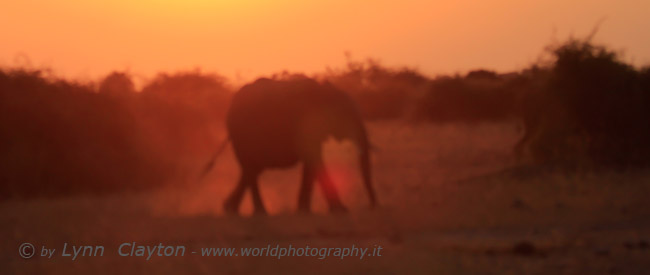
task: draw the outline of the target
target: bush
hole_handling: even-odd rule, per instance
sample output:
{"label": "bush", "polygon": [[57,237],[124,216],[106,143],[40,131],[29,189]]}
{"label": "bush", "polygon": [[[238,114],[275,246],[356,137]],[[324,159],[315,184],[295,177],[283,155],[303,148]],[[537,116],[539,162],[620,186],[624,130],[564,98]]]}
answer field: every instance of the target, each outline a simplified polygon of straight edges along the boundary
{"label": "bush", "polygon": [[475,122],[505,120],[514,118],[517,114],[516,100],[519,92],[527,86],[527,81],[523,76],[516,74],[499,75],[495,72],[484,70],[478,70],[468,73],[465,77],[457,76],[445,76],[434,79],[429,89],[417,105],[417,113],[419,118],[439,123],[446,122]]}
{"label": "bush", "polygon": [[650,89],[647,69],[639,70],[621,61],[618,54],[602,46],[597,46],[588,41],[572,39],[564,44],[550,48],[555,60],[549,71],[547,83],[544,89],[536,95],[528,97],[527,125],[528,147],[537,161],[546,162],[569,158],[573,162],[579,160],[597,164],[623,166],[646,165],[650,160],[650,125],[648,120],[650,113]]}
{"label": "bush", "polygon": [[379,62],[370,59],[364,62],[360,62],[349,60],[346,69],[338,71],[330,70],[319,78],[329,82],[338,88],[350,94],[352,98],[356,101],[361,113],[364,118],[373,120],[402,118],[409,115],[412,108],[428,84],[428,79],[415,70],[407,68],[391,69],[385,67],[379,64]]}
{"label": "bush", "polygon": [[[0,197],[18,196],[23,197],[59,195],[78,193],[101,193],[152,188],[168,183],[180,183],[189,166],[183,166],[183,161],[189,159],[204,160],[207,156],[196,154],[214,146],[218,141],[209,129],[214,128],[225,110],[230,92],[221,79],[215,76],[187,73],[168,76],[163,74],[146,86],[143,92],[137,92],[128,74],[114,73],[104,79],[96,90],[92,84],[84,85],[58,79],[45,77],[41,71],[16,70],[0,70],[0,164]],[[201,167],[197,163],[193,168]]]}

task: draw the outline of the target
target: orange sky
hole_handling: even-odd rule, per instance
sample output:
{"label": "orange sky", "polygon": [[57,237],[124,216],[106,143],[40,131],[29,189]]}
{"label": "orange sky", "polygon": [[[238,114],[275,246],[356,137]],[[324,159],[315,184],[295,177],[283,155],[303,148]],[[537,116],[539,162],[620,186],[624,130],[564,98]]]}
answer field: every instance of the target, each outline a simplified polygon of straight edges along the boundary
{"label": "orange sky", "polygon": [[389,65],[405,65],[415,67],[428,74],[460,72],[479,67],[493,68],[501,71],[519,69],[534,61],[553,36],[564,39],[572,33],[585,36],[601,18],[607,18],[595,40],[619,49],[625,49],[625,59],[637,65],[650,64],[650,0],[586,0],[582,1],[558,0],[533,1],[523,0],[435,0],[425,1],[403,0],[396,1],[374,0],[156,0],[22,0],[0,2],[0,66],[12,66],[23,63],[26,55],[33,65],[51,67],[58,75],[83,79],[94,79],[114,69],[129,71],[147,77],[158,71],[173,71],[197,68],[231,77],[239,74],[244,80],[285,69],[292,71],[318,72],[328,66],[339,67],[345,63],[344,52],[349,51],[356,58],[374,57]]}

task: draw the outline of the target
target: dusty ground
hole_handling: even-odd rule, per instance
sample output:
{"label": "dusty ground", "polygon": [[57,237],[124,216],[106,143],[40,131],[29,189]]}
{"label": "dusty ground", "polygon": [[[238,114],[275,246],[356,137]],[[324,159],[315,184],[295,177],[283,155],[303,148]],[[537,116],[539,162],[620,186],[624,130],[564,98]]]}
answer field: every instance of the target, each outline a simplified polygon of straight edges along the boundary
{"label": "dusty ground", "polygon": [[[268,217],[245,217],[223,216],[220,205],[236,181],[238,172],[230,151],[221,157],[209,179],[181,189],[167,189],[145,194],[126,194],[96,197],[88,196],[53,199],[13,200],[0,203],[0,272],[6,274],[50,273],[55,274],[118,274],[123,273],[204,274],[292,273],[341,274],[377,273],[385,274],[647,274],[650,270],[650,171],[566,173],[515,165],[510,151],[519,134],[512,125],[448,126],[407,126],[396,123],[380,123],[370,125],[371,137],[378,148],[373,161],[377,190],[382,206],[375,210],[367,209],[368,202],[351,162],[353,150],[349,145],[327,144],[328,158],[350,213],[343,215],[327,215],[319,190],[314,195],[315,215],[295,214],[299,169],[266,173],[262,179],[262,194],[272,215]],[[264,247],[268,245],[326,247],[383,246],[382,256],[340,259],[333,257],[320,260],[314,257],[205,257],[194,255],[179,257],[154,257],[149,261],[140,257],[121,257],[116,254],[120,243],[133,241],[146,245],[184,245],[192,251],[205,247]],[[59,255],[64,243],[71,245],[103,245],[106,249],[103,257],[80,257],[74,261]],[[37,255],[30,259],[21,259],[17,250],[22,242],[33,243],[39,253],[42,246],[58,249],[51,259]],[[243,212],[250,213],[250,201],[246,200]]]}

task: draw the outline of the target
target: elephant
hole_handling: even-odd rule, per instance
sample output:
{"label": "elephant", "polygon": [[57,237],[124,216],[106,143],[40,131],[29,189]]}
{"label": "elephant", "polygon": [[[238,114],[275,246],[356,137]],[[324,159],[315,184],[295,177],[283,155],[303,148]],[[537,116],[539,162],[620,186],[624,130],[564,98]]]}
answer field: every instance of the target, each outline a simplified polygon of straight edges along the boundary
{"label": "elephant", "polygon": [[330,137],[339,140],[350,139],[358,149],[358,159],[362,178],[372,207],[378,204],[372,184],[368,134],[359,112],[353,100],[346,94],[328,83],[321,83],[305,76],[295,76],[287,79],[276,79],[262,78],[244,86],[233,96],[226,118],[226,126],[235,156],[241,168],[241,174],[238,184],[224,203],[224,212],[237,213],[244,194],[247,189],[251,191],[255,214],[266,214],[266,210],[262,201],[258,185],[259,176],[264,170],[286,168],[302,163],[302,178],[298,200],[298,210],[309,213],[314,182],[318,180],[331,212],[343,212],[347,211],[340,199],[336,189],[324,166],[322,147],[323,142]]}

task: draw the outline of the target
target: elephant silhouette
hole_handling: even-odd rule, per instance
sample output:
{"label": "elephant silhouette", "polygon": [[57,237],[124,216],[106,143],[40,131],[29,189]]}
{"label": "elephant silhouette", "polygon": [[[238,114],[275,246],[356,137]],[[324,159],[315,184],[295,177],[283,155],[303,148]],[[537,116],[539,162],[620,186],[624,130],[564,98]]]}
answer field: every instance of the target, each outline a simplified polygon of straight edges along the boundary
{"label": "elephant silhouette", "polygon": [[328,83],[323,84],[304,76],[295,76],[290,79],[279,80],[263,78],[242,87],[233,97],[226,119],[226,125],[236,158],[241,168],[241,176],[237,185],[224,203],[224,211],[231,213],[237,213],[245,191],[250,189],[254,206],[254,214],[267,214],[261,198],[258,183],[259,176],[266,169],[288,168],[299,163],[303,163],[303,172],[298,201],[298,209],[309,213],[314,182],[319,182],[331,212],[345,212],[346,210],[328,173],[324,164],[321,144],[330,137],[340,140],[349,139],[357,146],[362,179],[373,207],[377,204],[375,192],[372,185],[368,135],[360,114],[353,100],[346,94]]}

